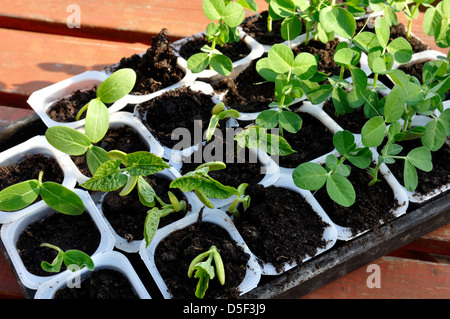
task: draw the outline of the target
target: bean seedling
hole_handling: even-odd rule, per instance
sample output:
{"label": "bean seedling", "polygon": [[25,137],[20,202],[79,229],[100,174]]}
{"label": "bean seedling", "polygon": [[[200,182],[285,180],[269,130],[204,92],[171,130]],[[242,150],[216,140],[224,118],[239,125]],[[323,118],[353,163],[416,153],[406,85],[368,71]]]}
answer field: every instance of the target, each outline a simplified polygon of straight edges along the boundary
{"label": "bean seedling", "polygon": [[[156,193],[146,180],[141,176],[139,176],[137,182],[137,186],[140,202],[144,205],[153,209],[148,210],[144,225],[144,237],[146,244],[146,248],[150,244],[159,226],[160,219],[172,213],[179,212],[186,212],[187,203],[183,200],[179,201],[173,193],[169,191],[168,193],[170,204],[165,203]],[[156,201],[159,203],[160,207],[155,207]]]}
{"label": "bean seedling", "polygon": [[214,205],[209,198],[226,199],[234,195],[240,195],[237,189],[233,187],[224,185],[219,182],[208,175],[209,171],[225,169],[226,167],[225,163],[217,161],[213,162],[210,162],[199,165],[195,170],[187,173],[171,182],[170,187],[173,188],[179,188],[181,191],[186,192],[194,191],[199,200],[209,208],[214,208]]}
{"label": "bean seedling", "polygon": [[[195,296],[200,299],[204,297],[209,285],[209,280],[213,280],[216,275],[221,285],[225,285],[225,272],[223,262],[219,252],[214,244],[209,250],[205,252],[200,254],[192,260],[189,266],[188,271],[188,278],[191,278],[195,270],[194,278],[198,278],[198,283],[196,287]],[[211,264],[214,260],[215,267]],[[203,261],[206,257],[207,261]]]}

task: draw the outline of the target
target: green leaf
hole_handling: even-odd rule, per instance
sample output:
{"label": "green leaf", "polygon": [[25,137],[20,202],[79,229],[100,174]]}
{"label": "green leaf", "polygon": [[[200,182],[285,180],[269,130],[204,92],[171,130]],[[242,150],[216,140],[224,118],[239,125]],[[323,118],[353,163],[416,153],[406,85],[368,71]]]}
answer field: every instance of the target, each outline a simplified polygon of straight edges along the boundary
{"label": "green leaf", "polygon": [[108,109],[105,104],[101,101],[97,99],[94,99],[89,102],[89,104],[86,116],[85,129],[86,134],[92,143],[96,143],[100,141],[105,135],[108,130],[109,126],[109,113]]}
{"label": "green leaf", "polygon": [[211,57],[210,61],[211,67],[217,72],[222,75],[227,76],[230,74],[233,69],[233,65],[231,60],[226,56],[221,54],[215,54]]}
{"label": "green leaf", "polygon": [[293,15],[295,16],[288,17],[283,20],[281,26],[281,35],[284,40],[292,40],[299,36],[301,33],[302,28],[302,24],[300,20],[297,16]]}
{"label": "green leaf", "polygon": [[139,151],[128,154],[126,157],[128,172],[131,176],[140,176],[138,175],[146,176],[154,174],[167,168],[170,168],[168,164],[164,162],[164,160],[156,155],[149,152],[143,151]]}
{"label": "green leaf", "polygon": [[384,120],[382,116],[378,116],[368,120],[364,125],[361,130],[362,142],[365,146],[370,147],[375,147],[380,146],[385,136],[386,129],[386,125]]}
{"label": "green leaf", "polygon": [[64,214],[71,215],[79,215],[83,213],[85,209],[83,202],[77,194],[71,190],[57,183],[51,182],[44,182],[41,187],[40,194],[45,203],[57,211]]}
{"label": "green leaf", "polygon": [[279,115],[280,126],[287,131],[294,134],[298,132],[301,129],[302,125],[302,120],[300,116],[296,113],[288,111],[281,111]]}
{"label": "green leaf", "polygon": [[192,55],[187,61],[187,65],[190,70],[194,73],[199,73],[206,69],[208,67],[210,60],[210,56],[206,53],[199,53]]}
{"label": "green leaf", "polygon": [[351,163],[355,166],[361,169],[365,169],[369,167],[372,162],[372,154],[371,150],[367,147],[359,149],[355,152],[352,152],[352,153],[348,155],[348,159],[350,163]]}
{"label": "green leaf", "polygon": [[292,65],[292,72],[302,80],[306,80],[309,79],[316,73],[317,69],[317,63],[315,58],[312,54],[304,52],[300,52],[295,58]]}
{"label": "green leaf", "polygon": [[280,120],[280,112],[276,110],[265,110],[258,114],[258,115],[255,121],[255,124],[264,128],[268,129],[275,128],[278,124]]}
{"label": "green leaf", "polygon": [[214,278],[214,267],[210,264],[206,262],[202,262],[193,267],[195,271],[196,271],[194,277],[199,279],[196,288],[195,294],[197,298],[201,299],[204,297],[209,285],[209,280]]}
{"label": "green leaf", "polygon": [[139,176],[137,182],[137,187],[139,199],[142,204],[148,207],[154,207],[155,205],[155,199],[157,195],[156,194],[154,190],[145,179],[141,176]]}
{"label": "green leaf", "polygon": [[426,130],[424,135],[421,138],[422,144],[427,147],[432,151],[436,151],[440,149],[444,145],[446,138],[447,132],[443,122],[435,119],[433,119],[425,125]]}
{"label": "green leaf", "polygon": [[[90,256],[83,252],[82,251],[73,249],[74,250],[67,250],[64,254],[64,263],[68,269],[73,269],[73,271],[86,267],[88,270],[92,271],[96,268],[95,267],[94,263]],[[73,264],[74,265],[78,266],[76,268],[72,268]]]}
{"label": "green leaf", "polygon": [[4,189],[0,193],[0,211],[16,211],[24,208],[30,205],[36,200],[39,195],[40,191],[39,180],[29,180],[23,182],[12,185]]}
{"label": "green leaf", "polygon": [[272,70],[269,59],[266,57],[267,58],[262,58],[257,61],[256,65],[256,69],[259,74],[266,80],[274,83],[278,75],[278,73]]}
{"label": "green leaf", "polygon": [[245,13],[243,8],[240,4],[233,2],[231,2],[226,5],[222,18],[224,23],[230,27],[233,28],[239,26],[243,20],[245,16]]}
{"label": "green leaf", "polygon": [[365,31],[356,35],[354,38],[355,45],[367,53],[371,51],[375,48],[380,47],[377,37],[373,32],[369,32]]}
{"label": "green leaf", "polygon": [[351,206],[355,202],[356,196],[353,186],[349,180],[345,177],[340,175],[332,174],[327,178],[326,183],[326,189],[328,194],[333,201],[342,206],[347,207]]}
{"label": "green leaf", "polygon": [[326,183],[328,175],[326,170],[320,164],[309,162],[300,164],[297,168],[295,168],[292,176],[294,182],[296,186],[302,189],[311,190],[318,190]]}
{"label": "green leaf", "polygon": [[418,184],[418,177],[417,172],[413,164],[407,160],[405,160],[404,169],[404,185],[407,190],[411,192],[413,192],[416,188]]}
{"label": "green leaf", "polygon": [[51,272],[59,272],[61,268],[62,264],[64,260],[64,252],[61,250],[59,250],[57,255],[51,264],[46,261],[42,261],[41,264],[41,266],[44,271]]}
{"label": "green leaf", "polygon": [[71,155],[82,155],[87,151],[91,144],[90,139],[84,134],[79,131],[69,127],[65,126],[54,126],[49,128],[48,128],[45,134],[47,141],[54,147],[64,153]]}
{"label": "green leaf", "polygon": [[128,179],[126,175],[122,174],[119,168],[121,161],[119,160],[109,160],[101,165],[97,170],[94,176],[85,182],[79,185],[85,188],[91,190],[97,190],[107,192],[116,190],[125,185]]}
{"label": "green leaf", "polygon": [[399,120],[403,113],[404,113],[405,107],[406,98],[404,89],[401,86],[395,85],[389,94],[386,99],[384,114],[386,123],[390,123]]}
{"label": "green leaf", "polygon": [[405,38],[401,37],[399,37],[390,42],[388,46],[387,45],[387,50],[388,52],[393,54],[395,60],[399,63],[406,63],[410,61],[412,57],[412,52],[413,54],[412,48],[410,44]]}
{"label": "green leaf", "polygon": [[134,70],[130,68],[124,68],[116,71],[112,74],[104,81],[100,84],[97,90],[97,98],[101,100],[104,104],[113,103],[119,100],[125,96],[130,93],[134,86],[136,81],[136,74]]}
{"label": "green leaf", "polygon": [[266,130],[260,127],[254,126],[246,129],[237,134],[234,139],[237,141],[238,145],[242,148],[246,147],[250,149],[254,148],[258,148],[263,151],[271,155],[287,156],[291,154],[296,153],[289,144],[284,138],[274,134],[267,134]]}
{"label": "green leaf", "polygon": [[100,165],[109,160],[108,154],[103,148],[96,146],[92,146],[86,153],[86,159],[88,166],[89,169],[92,175],[94,175]]}
{"label": "green leaf", "polygon": [[320,22],[326,32],[334,31],[341,36],[347,39],[351,39],[354,35],[356,28],[356,24],[355,19],[351,13],[339,7],[334,7],[330,9],[327,8],[320,10]]}
{"label": "green leaf", "polygon": [[290,0],[274,0],[270,2],[270,6],[274,13],[278,16],[284,18],[290,17],[296,13],[296,9],[294,1]]}
{"label": "green leaf", "polygon": [[386,18],[384,18],[380,16],[376,18],[375,23],[375,30],[376,36],[380,45],[384,48],[388,45],[389,40],[390,36],[390,29],[389,25],[385,19]]}
{"label": "green leaf", "polygon": [[202,7],[205,15],[208,19],[213,20],[213,21],[218,20],[223,16],[225,9],[225,4],[223,0],[203,0]]}
{"label": "green leaf", "polygon": [[438,119],[438,121],[442,123],[444,126],[446,130],[446,135],[450,135],[450,109],[445,109],[440,115]]}
{"label": "green leaf", "polygon": [[407,160],[416,167],[421,170],[426,172],[430,172],[433,168],[430,150],[426,147],[419,147],[410,151],[407,156]]}
{"label": "green leaf", "polygon": [[290,71],[294,61],[294,55],[292,49],[285,45],[281,44],[276,44],[271,47],[268,53],[268,57],[272,70],[278,73],[286,73]]}
{"label": "green leaf", "polygon": [[349,151],[349,150],[354,144],[354,135],[348,131],[344,130],[345,131],[339,131],[334,134],[333,139],[333,144],[337,151],[342,155],[347,155]]}
{"label": "green leaf", "polygon": [[154,208],[150,210],[149,210],[145,219],[144,228],[144,237],[147,248],[149,246],[159,226],[160,221],[160,217],[161,217],[159,208]]}

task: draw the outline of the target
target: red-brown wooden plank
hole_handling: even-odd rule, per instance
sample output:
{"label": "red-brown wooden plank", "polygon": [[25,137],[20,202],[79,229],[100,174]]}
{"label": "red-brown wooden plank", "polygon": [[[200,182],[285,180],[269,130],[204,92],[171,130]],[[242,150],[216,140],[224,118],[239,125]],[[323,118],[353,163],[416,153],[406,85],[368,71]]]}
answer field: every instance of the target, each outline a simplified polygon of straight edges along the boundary
{"label": "red-brown wooden plank", "polygon": [[0,43],[7,43],[0,51],[0,105],[29,108],[26,101],[30,93],[88,70],[100,70],[107,65],[118,62],[123,57],[128,57],[135,53],[143,52],[149,46],[142,44],[133,44],[56,35],[6,29],[0,29]]}
{"label": "red-brown wooden plank", "polygon": [[380,288],[369,288],[367,284],[368,279],[372,283],[370,276],[374,275],[374,271],[366,267],[362,267],[303,297],[303,299],[446,299],[450,298],[450,264],[436,263],[392,257],[383,257],[374,261],[371,265],[378,265],[380,277]]}
{"label": "red-brown wooden plank", "polygon": [[[112,39],[123,41],[150,43],[152,35],[157,34],[163,28],[167,28],[173,36],[179,38],[187,36],[203,31],[210,21],[205,17],[202,7],[202,0],[192,0],[188,1],[180,0],[167,1],[157,0],[131,0],[127,1],[119,0],[100,1],[84,0],[75,1],[69,0],[43,0],[37,1],[15,0],[2,0],[0,4],[0,27],[37,31],[41,32]],[[81,28],[67,28],[67,20],[75,11],[66,12],[71,4],[79,5],[81,21]],[[264,0],[256,0],[261,11],[267,9],[268,5]]]}
{"label": "red-brown wooden plank", "polygon": [[0,251],[0,299],[23,299],[24,297],[23,293],[13,272],[2,251]]}

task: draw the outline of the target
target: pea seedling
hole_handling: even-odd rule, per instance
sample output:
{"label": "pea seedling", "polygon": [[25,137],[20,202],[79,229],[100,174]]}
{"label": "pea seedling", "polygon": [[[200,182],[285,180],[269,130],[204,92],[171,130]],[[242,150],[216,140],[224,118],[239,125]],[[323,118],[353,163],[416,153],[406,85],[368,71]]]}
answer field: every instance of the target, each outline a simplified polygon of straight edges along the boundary
{"label": "pea seedling", "polygon": [[194,73],[198,73],[204,70],[209,66],[218,73],[226,76],[230,74],[233,69],[232,61],[218,50],[216,46],[222,46],[227,43],[236,42],[240,42],[240,37],[237,26],[241,24],[245,16],[244,7],[254,10],[257,10],[256,2],[248,0],[244,0],[236,2],[229,0],[203,0],[203,10],[206,17],[212,21],[206,28],[206,39],[211,42],[211,45],[206,45],[201,49],[202,53],[197,53],[191,56],[187,62],[188,68]]}
{"label": "pea seedling", "polygon": [[269,106],[273,108],[279,108],[276,110],[265,110],[260,113],[255,121],[256,125],[269,129],[279,127],[279,135],[283,138],[283,130],[293,133],[298,132],[301,128],[302,124],[302,120],[300,116],[289,109],[290,105],[296,100],[303,96],[302,81],[308,80],[314,76],[317,70],[317,64],[314,56],[308,53],[300,53],[294,58],[293,50],[283,44],[275,44],[270,49],[267,57],[257,61],[256,68],[259,74],[266,80],[271,82],[275,82],[275,94],[276,102],[272,102]]}
{"label": "pea seedling", "polygon": [[63,262],[68,269],[74,272],[85,267],[91,271],[95,269],[94,263],[90,256],[83,252],[79,250],[68,250],[64,252],[63,250],[56,246],[48,243],[44,243],[40,246],[55,249],[58,253],[55,259],[50,263],[46,261],[41,262],[42,269],[48,272],[60,272]]}
{"label": "pea seedling", "polygon": [[[188,271],[188,278],[191,278],[195,270],[194,278],[198,278],[198,283],[196,287],[195,296],[200,299],[204,297],[209,285],[209,280],[213,280],[216,275],[221,285],[225,285],[225,272],[223,262],[219,252],[214,244],[209,250],[205,252],[200,254],[192,260],[189,266]],[[214,261],[215,267],[212,265],[212,261]],[[203,261],[206,257],[207,261]]]}
{"label": "pea seedling", "polygon": [[349,165],[345,164],[346,159],[355,166],[361,169],[365,169],[371,164],[372,153],[368,147],[357,147],[353,134],[347,131],[337,131],[333,137],[333,143],[337,151],[341,154],[340,160],[333,154],[329,154],[326,158],[325,168],[316,163],[308,162],[300,164],[293,172],[292,178],[296,186],[303,189],[314,191],[320,189],[326,184],[326,189],[329,197],[339,205],[347,207],[352,206],[356,199],[355,191],[352,184],[347,177],[351,174],[351,169]]}
{"label": "pea seedling", "polygon": [[127,95],[134,87],[136,79],[136,75],[135,71],[129,68],[125,68],[117,71],[112,74],[99,85],[96,93],[97,97],[93,99],[80,110],[76,116],[76,120],[79,120],[82,114],[86,111],[86,122],[85,126],[86,134],[92,142],[96,143],[102,139],[109,127],[109,112],[106,104],[115,102]]}
{"label": "pea seedling", "polygon": [[[441,48],[448,48],[450,45],[450,0],[443,0],[434,7],[428,2],[423,3],[423,5],[428,7],[425,13],[423,21],[423,29],[426,34],[434,37],[436,45]],[[450,50],[447,55],[447,59],[450,59]]]}
{"label": "pea seedling", "polygon": [[[385,141],[375,169],[371,171],[372,178],[371,185],[378,181],[377,176],[381,163],[391,164],[398,160],[404,160],[404,186],[409,191],[414,191],[418,185],[417,168],[428,173],[433,168],[430,150],[436,151],[442,147],[450,130],[450,110],[443,110],[441,95],[450,89],[450,74],[445,75],[449,66],[443,61],[436,61],[426,62],[423,71],[424,82],[421,87],[418,79],[408,76],[398,69],[395,78],[396,84],[385,100],[383,107],[379,109],[379,114],[368,120],[364,125],[361,132],[362,142],[367,147],[378,147]],[[420,137],[423,146],[413,149],[405,156],[398,156],[403,147],[396,142]],[[429,116],[432,120],[424,126],[411,127],[414,114]],[[437,108],[440,112],[439,117],[433,113]],[[403,126],[399,121],[403,119]],[[439,81],[434,82],[437,77]]]}
{"label": "pea seedling", "polygon": [[225,163],[216,161],[217,162],[210,162],[199,165],[195,170],[187,173],[171,182],[170,187],[173,188],[179,188],[181,191],[186,192],[194,191],[199,200],[209,208],[214,208],[214,205],[209,198],[226,199],[234,195],[240,195],[237,189],[233,187],[224,185],[214,179],[208,175],[209,172],[215,170],[220,170],[226,168]]}
{"label": "pea seedling", "polygon": [[38,179],[32,179],[7,187],[0,192],[0,210],[10,212],[22,209],[33,203],[38,198],[39,194],[46,204],[58,212],[69,215],[81,215],[84,211],[84,205],[82,200],[76,193],[60,184],[50,181],[42,182],[43,174],[42,170],[39,174]]}

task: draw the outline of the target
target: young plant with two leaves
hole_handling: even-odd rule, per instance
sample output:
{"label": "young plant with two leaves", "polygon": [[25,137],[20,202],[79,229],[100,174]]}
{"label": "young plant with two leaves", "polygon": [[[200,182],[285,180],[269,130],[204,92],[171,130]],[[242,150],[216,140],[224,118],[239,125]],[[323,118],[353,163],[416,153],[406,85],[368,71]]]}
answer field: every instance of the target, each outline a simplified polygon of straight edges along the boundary
{"label": "young plant with two leaves", "polygon": [[241,0],[234,2],[231,0],[203,0],[203,10],[206,17],[214,22],[209,23],[206,28],[206,38],[212,45],[206,45],[201,48],[202,52],[192,55],[187,61],[188,68],[194,73],[199,73],[209,67],[219,73],[226,76],[230,74],[233,69],[233,65],[231,59],[224,55],[218,48],[228,43],[236,42],[240,42],[240,35],[237,28],[242,22],[245,16],[244,8],[257,12],[257,3],[253,0]]}
{"label": "young plant with two leaves", "polygon": [[0,193],[0,210],[2,211],[11,212],[23,209],[30,205],[40,196],[45,203],[56,211],[68,215],[79,215],[83,213],[85,209],[83,202],[79,196],[73,191],[60,184],[49,181],[43,181],[44,172],[42,171],[38,174],[38,179],[32,179],[15,184],[3,189]]}
{"label": "young plant with two leaves", "polygon": [[333,154],[329,154],[326,158],[325,167],[315,162],[306,162],[299,165],[293,172],[292,177],[295,184],[299,188],[312,191],[316,191],[325,186],[327,193],[332,200],[341,206],[348,207],[354,204],[356,197],[354,188],[348,177],[351,173],[351,166],[345,163],[348,161],[356,167],[360,169],[367,169],[371,163],[372,159],[372,152],[367,146],[359,147],[355,142],[355,138],[353,134],[345,130],[336,132],[333,137],[333,144],[340,155],[339,158]]}
{"label": "young plant with two leaves", "polygon": [[58,253],[54,260],[50,263],[46,261],[41,261],[41,268],[45,271],[55,273],[61,272],[60,271],[63,263],[70,271],[74,272],[85,267],[91,271],[95,270],[95,265],[91,257],[85,253],[79,250],[73,249],[65,251],[58,247],[52,244],[47,243],[43,243],[40,247],[47,247],[56,250]]}
{"label": "young plant with two leaves", "polygon": [[82,114],[86,111],[86,119],[85,128],[86,134],[93,143],[100,141],[106,133],[109,127],[109,112],[106,104],[108,104],[116,102],[131,92],[135,84],[136,79],[136,75],[135,71],[129,68],[125,68],[116,71],[101,83],[97,89],[96,94],[96,98],[92,100],[81,109],[76,116],[76,120],[80,119]]}

